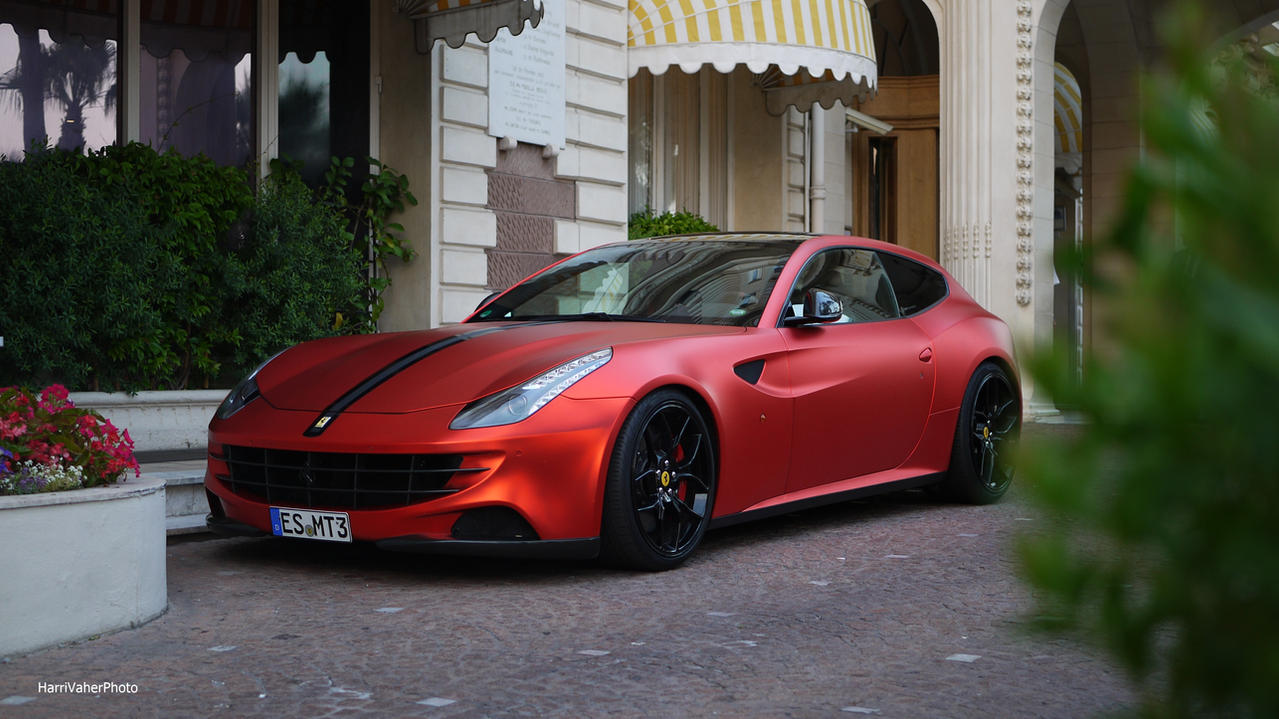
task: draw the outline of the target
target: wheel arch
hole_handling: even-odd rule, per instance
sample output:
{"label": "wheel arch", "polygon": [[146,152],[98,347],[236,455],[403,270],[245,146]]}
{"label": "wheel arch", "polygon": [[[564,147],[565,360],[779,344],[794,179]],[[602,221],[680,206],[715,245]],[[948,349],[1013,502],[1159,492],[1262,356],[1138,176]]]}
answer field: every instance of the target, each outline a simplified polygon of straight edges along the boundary
{"label": "wheel arch", "polygon": [[934,337],[935,358],[940,363],[935,391],[933,413],[959,409],[971,378],[983,363],[992,362],[998,365],[1012,380],[1020,397],[1021,381],[1012,347],[1012,339],[1006,325],[994,317],[975,317],[953,325]]}

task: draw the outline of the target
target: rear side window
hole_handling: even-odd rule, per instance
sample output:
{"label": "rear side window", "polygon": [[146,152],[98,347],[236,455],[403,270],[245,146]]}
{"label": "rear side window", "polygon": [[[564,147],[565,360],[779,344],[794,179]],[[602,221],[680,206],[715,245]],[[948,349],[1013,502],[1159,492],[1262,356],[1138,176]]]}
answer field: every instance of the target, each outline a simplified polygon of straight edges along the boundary
{"label": "rear side window", "polygon": [[947,296],[948,288],[944,277],[936,271],[920,263],[890,253],[880,252],[879,256],[892,285],[901,314],[907,316],[918,313],[935,305]]}

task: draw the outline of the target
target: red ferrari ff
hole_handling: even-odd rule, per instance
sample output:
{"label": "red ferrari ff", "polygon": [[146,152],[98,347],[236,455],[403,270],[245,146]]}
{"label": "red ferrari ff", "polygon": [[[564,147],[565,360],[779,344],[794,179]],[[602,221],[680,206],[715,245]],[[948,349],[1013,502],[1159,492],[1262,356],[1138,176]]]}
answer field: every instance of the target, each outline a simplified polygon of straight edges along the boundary
{"label": "red ferrari ff", "polygon": [[858,238],[737,233],[638,240],[599,247],[565,259],[487,301],[462,324],[432,330],[331,338],[296,345],[263,364],[230,393],[210,423],[207,487],[210,530],[230,535],[267,535],[336,542],[367,541],[389,549],[506,556],[605,557],[627,566],[652,570],[676,567],[695,550],[707,529],[876,492],[932,485],[948,498],[977,503],[997,501],[1011,482],[1010,447],[1020,431],[1021,403],[1010,332],[1002,320],[983,310],[935,261],[893,245]]}

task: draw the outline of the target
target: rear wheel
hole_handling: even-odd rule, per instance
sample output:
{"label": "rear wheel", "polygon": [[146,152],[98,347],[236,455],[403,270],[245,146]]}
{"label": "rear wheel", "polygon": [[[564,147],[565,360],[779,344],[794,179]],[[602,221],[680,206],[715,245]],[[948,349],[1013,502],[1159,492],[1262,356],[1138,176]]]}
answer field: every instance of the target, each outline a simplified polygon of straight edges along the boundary
{"label": "rear wheel", "polygon": [[984,504],[995,502],[1006,493],[1014,475],[1013,458],[1021,427],[1021,399],[1015,385],[1003,368],[991,361],[978,366],[967,387],[957,424],[949,470],[939,489],[948,498],[969,503]]}
{"label": "rear wheel", "polygon": [[612,455],[605,492],[602,526],[604,556],[621,565],[639,569],[660,570],[674,568],[690,556],[700,542],[710,520],[716,480],[716,460],[712,438],[700,410],[683,394],[674,390],[661,390],[642,399],[624,422]]}

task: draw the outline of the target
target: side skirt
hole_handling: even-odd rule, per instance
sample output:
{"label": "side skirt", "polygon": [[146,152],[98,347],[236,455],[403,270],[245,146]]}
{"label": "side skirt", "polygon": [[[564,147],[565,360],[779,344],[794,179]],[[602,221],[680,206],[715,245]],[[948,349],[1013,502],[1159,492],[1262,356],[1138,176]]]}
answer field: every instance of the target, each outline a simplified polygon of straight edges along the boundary
{"label": "side skirt", "polygon": [[804,510],[876,495],[917,488],[941,481],[945,477],[945,473],[935,473],[807,498],[754,510],[749,510],[712,519],[708,529],[716,529],[796,511]]}

